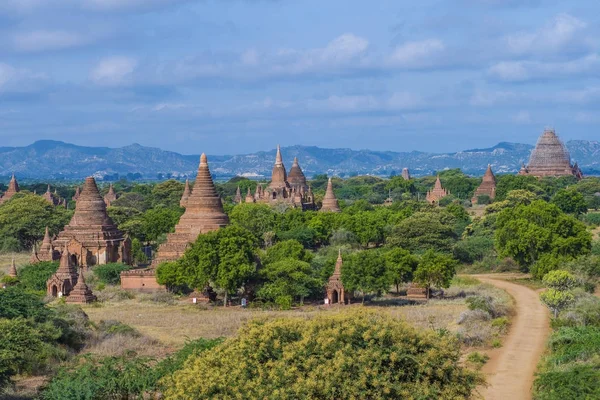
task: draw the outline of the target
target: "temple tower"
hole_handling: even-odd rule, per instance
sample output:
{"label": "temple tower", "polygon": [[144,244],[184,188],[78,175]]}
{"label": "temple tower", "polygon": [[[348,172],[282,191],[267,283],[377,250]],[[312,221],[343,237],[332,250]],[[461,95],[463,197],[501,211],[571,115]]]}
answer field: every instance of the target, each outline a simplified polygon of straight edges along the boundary
{"label": "temple tower", "polygon": [[404,180],[410,180],[411,178],[411,176],[408,168],[403,168],[402,172],[402,176]]}
{"label": "temple tower", "polygon": [[18,276],[14,258],[12,258],[11,265],[7,275],[10,277],[15,278]]}
{"label": "temple tower", "polygon": [[59,204],[59,200],[57,196],[51,192],[49,183],[47,186],[47,190],[46,191],[42,197],[54,206],[57,206]]}
{"label": "temple tower", "polygon": [[17,193],[21,190],[20,189],[16,178],[14,174],[13,174],[9,183],[8,187],[6,191],[0,199],[0,204],[9,200]]}
{"label": "temple tower", "polygon": [[578,166],[571,164],[570,155],[566,147],[558,137],[553,129],[546,129],[540,137],[530,157],[529,164],[522,167],[519,173],[521,175],[531,175],[539,178],[549,176],[567,176],[571,175],[579,179],[583,177],[582,173]]}
{"label": "temple tower", "polygon": [[255,201],[255,195],[252,194],[250,189],[249,187],[245,198],[245,203],[254,203]]}
{"label": "temple tower", "polygon": [[45,234],[40,248],[36,251],[34,245],[32,256],[30,262],[33,263],[44,261],[52,261],[60,259],[60,252],[55,250],[50,236],[48,226],[45,229]]}
{"label": "temple tower", "polygon": [[180,207],[185,208],[187,204],[187,202],[191,194],[191,191],[189,183],[189,179],[186,179],[184,190],[182,196],[180,200]]}
{"label": "temple tower", "polygon": [[327,297],[329,301],[329,304],[345,304],[346,302],[345,290],[341,278],[341,274],[343,262],[340,249],[338,253],[338,257],[335,266],[334,272],[328,281],[327,288]]}
{"label": "temple tower", "polygon": [[68,296],[77,283],[78,275],[76,268],[71,262],[71,256],[66,248],[62,250],[62,252],[59,267],[55,274],[51,276],[47,282],[47,294],[54,297]]}
{"label": "temple tower", "polygon": [[331,178],[329,178],[326,191],[320,211],[325,212],[341,212],[338,202],[333,191],[333,187]]}
{"label": "temple tower", "polygon": [[435,184],[433,189],[427,192],[426,196],[426,200],[431,204],[435,204],[439,203],[439,200],[446,196],[450,194],[447,190],[443,188],[440,179],[439,174],[436,179]]}
{"label": "temple tower", "polygon": [[94,178],[89,176],[85,181],[79,198],[76,204],[74,215],[69,223],[53,242],[54,247],[67,250],[71,256],[71,262],[77,266],[89,266],[117,262],[130,264],[131,242],[116,226],[107,214],[105,201],[100,194]]}
{"label": "temple tower", "polygon": [[80,196],[80,188],[81,187],[77,186],[74,194],[72,198],[72,200],[76,202]]}
{"label": "temple tower", "polygon": [[84,277],[83,270],[81,267],[78,277],[77,282],[66,298],[66,303],[79,304],[87,304],[96,301],[96,297],[91,290],[87,285]]}
{"label": "temple tower", "polygon": [[110,184],[108,193],[104,196],[104,201],[106,205],[106,207],[110,207],[112,203],[112,202],[116,201],[118,197],[114,190],[114,188],[112,184]]}
{"label": "temple tower", "polygon": [[480,185],[476,190],[471,201],[473,205],[477,204],[477,200],[479,196],[488,195],[492,201],[495,197],[496,191],[496,180],[495,176],[492,171],[490,163],[487,168],[487,169],[483,177],[482,183]]}
{"label": "temple tower", "polygon": [[194,187],[187,201],[185,214],[183,214],[175,228],[175,232],[168,234],[167,241],[160,246],[157,256],[153,262],[154,267],[164,261],[176,260],[182,256],[189,244],[195,241],[199,234],[214,231],[229,224],[229,217],[224,213],[221,200],[215,188],[210,172],[206,155],[202,154]]}
{"label": "temple tower", "polygon": [[288,181],[291,187],[299,193],[308,189],[308,184],[307,186],[306,178],[302,170],[299,165],[297,157],[295,157],[291,168],[288,177]]}
{"label": "temple tower", "polygon": [[234,199],[234,201],[236,204],[240,204],[242,202],[241,191],[240,186],[238,185]]}

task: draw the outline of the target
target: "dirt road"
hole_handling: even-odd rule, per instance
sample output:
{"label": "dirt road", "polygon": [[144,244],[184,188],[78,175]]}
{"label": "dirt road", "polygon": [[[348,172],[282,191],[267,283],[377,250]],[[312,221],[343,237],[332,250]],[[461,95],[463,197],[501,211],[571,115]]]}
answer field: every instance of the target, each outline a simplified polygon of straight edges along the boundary
{"label": "dirt road", "polygon": [[531,399],[531,389],[537,364],[544,350],[549,331],[549,315],[547,310],[540,302],[538,293],[531,289],[511,282],[502,280],[502,276],[486,275],[480,275],[476,277],[483,282],[491,284],[508,292],[515,300],[516,314],[513,319],[511,328],[501,348],[489,352],[490,359],[483,369],[489,386],[480,391],[485,400],[522,400]]}

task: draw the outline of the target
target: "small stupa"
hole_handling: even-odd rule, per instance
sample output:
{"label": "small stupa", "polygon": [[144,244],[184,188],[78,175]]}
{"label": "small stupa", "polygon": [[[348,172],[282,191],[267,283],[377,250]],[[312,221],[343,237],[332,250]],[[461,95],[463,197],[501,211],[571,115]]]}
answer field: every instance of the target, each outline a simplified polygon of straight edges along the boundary
{"label": "small stupa", "polygon": [[334,271],[328,281],[327,288],[327,297],[329,301],[329,304],[345,304],[345,290],[342,282],[341,277],[343,262],[341,252],[341,248],[338,252],[338,258],[337,258]]}
{"label": "small stupa", "polygon": [[77,283],[78,275],[76,268],[71,261],[70,255],[66,247],[62,252],[59,267],[55,274],[51,276],[47,282],[47,294],[53,296],[53,297],[68,296]]}
{"label": "small stupa", "polygon": [[51,189],[49,184],[47,185],[47,189],[46,191],[42,197],[54,206],[57,206],[58,205],[60,200],[58,199],[56,195],[51,192]]}
{"label": "small stupa", "polygon": [[180,207],[185,208],[187,204],[187,202],[190,196],[191,192],[190,186],[189,183],[189,179],[186,179],[184,190],[182,196],[180,200]]}
{"label": "small stupa", "polygon": [[254,203],[255,201],[255,197],[251,192],[250,188],[249,187],[245,198],[245,203]]}
{"label": "small stupa", "polygon": [[81,187],[77,186],[74,194],[72,198],[72,200],[76,202],[79,199],[80,195],[80,188]]}
{"label": "small stupa", "polygon": [[476,190],[471,201],[473,204],[477,204],[478,198],[480,196],[487,195],[490,199],[494,200],[496,193],[496,180],[495,176],[492,171],[490,163],[487,168],[487,169],[483,177],[482,183],[480,185]]}
{"label": "small stupa", "polygon": [[15,278],[18,276],[14,258],[12,258],[11,265],[7,275],[10,277]]}
{"label": "small stupa", "polygon": [[404,180],[410,180],[411,178],[411,176],[408,168],[403,168],[402,172],[402,176]]}
{"label": "small stupa", "polygon": [[333,186],[331,178],[329,178],[325,194],[320,211],[325,212],[341,212],[338,202],[333,191]]}
{"label": "small stupa", "polygon": [[214,231],[229,224],[229,217],[224,213],[221,200],[215,188],[210,172],[206,155],[202,154],[194,187],[187,201],[185,214],[183,214],[175,228],[175,232],[168,234],[167,241],[160,246],[156,257],[153,262],[154,267],[164,261],[176,260],[182,256],[189,244],[195,241],[199,234]]}
{"label": "small stupa", "polygon": [[236,204],[240,204],[242,202],[241,191],[240,187],[238,184],[236,191],[235,198],[234,196],[234,201]]}
{"label": "small stupa", "polygon": [[86,304],[91,303],[97,300],[96,296],[93,293],[90,288],[86,284],[83,272],[83,268],[81,268],[79,272],[78,278],[76,284],[68,295],[66,299],[66,303],[81,304]]}
{"label": "small stupa", "polygon": [[104,201],[107,207],[110,207],[112,203],[112,202],[116,201],[118,197],[114,190],[114,188],[112,184],[111,185],[110,183],[109,190],[107,193],[104,197]]}
{"label": "small stupa", "polygon": [[450,194],[450,192],[443,188],[440,179],[439,174],[436,179],[435,184],[433,189],[427,192],[426,196],[426,200],[430,203],[432,204],[436,204],[440,201],[439,200],[446,196]]}
{"label": "small stupa", "polygon": [[10,181],[7,189],[0,199],[0,204],[9,200],[16,194],[20,191],[20,189],[16,178],[14,174],[13,174]]}

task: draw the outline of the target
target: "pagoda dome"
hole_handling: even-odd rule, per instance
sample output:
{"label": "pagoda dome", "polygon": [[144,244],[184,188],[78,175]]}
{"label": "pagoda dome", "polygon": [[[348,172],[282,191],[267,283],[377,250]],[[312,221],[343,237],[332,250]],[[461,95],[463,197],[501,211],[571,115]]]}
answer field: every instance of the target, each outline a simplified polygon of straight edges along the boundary
{"label": "pagoda dome", "polygon": [[293,164],[288,175],[288,181],[292,187],[306,187],[307,185],[305,176],[302,170],[299,165],[297,157],[295,157]]}
{"label": "pagoda dome", "polygon": [[528,168],[537,168],[541,167],[546,168],[550,167],[567,168],[571,168],[570,159],[570,155],[568,151],[553,129],[546,129],[540,137],[532,153],[529,161]]}

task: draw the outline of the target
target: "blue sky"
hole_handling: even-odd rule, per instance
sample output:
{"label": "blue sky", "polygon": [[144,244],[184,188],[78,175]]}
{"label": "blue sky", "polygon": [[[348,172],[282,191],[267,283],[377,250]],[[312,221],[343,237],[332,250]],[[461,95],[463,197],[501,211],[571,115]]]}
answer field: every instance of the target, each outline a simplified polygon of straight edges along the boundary
{"label": "blue sky", "polygon": [[278,143],[402,151],[420,150],[449,151],[491,146],[501,141],[533,143],[546,126],[554,127],[563,139],[598,139],[600,91],[600,5],[597,1],[513,0],[396,1],[372,0],[0,0],[0,146],[26,145],[41,139],[55,139],[83,145],[118,147],[135,142],[185,153],[231,154],[271,149]]}

